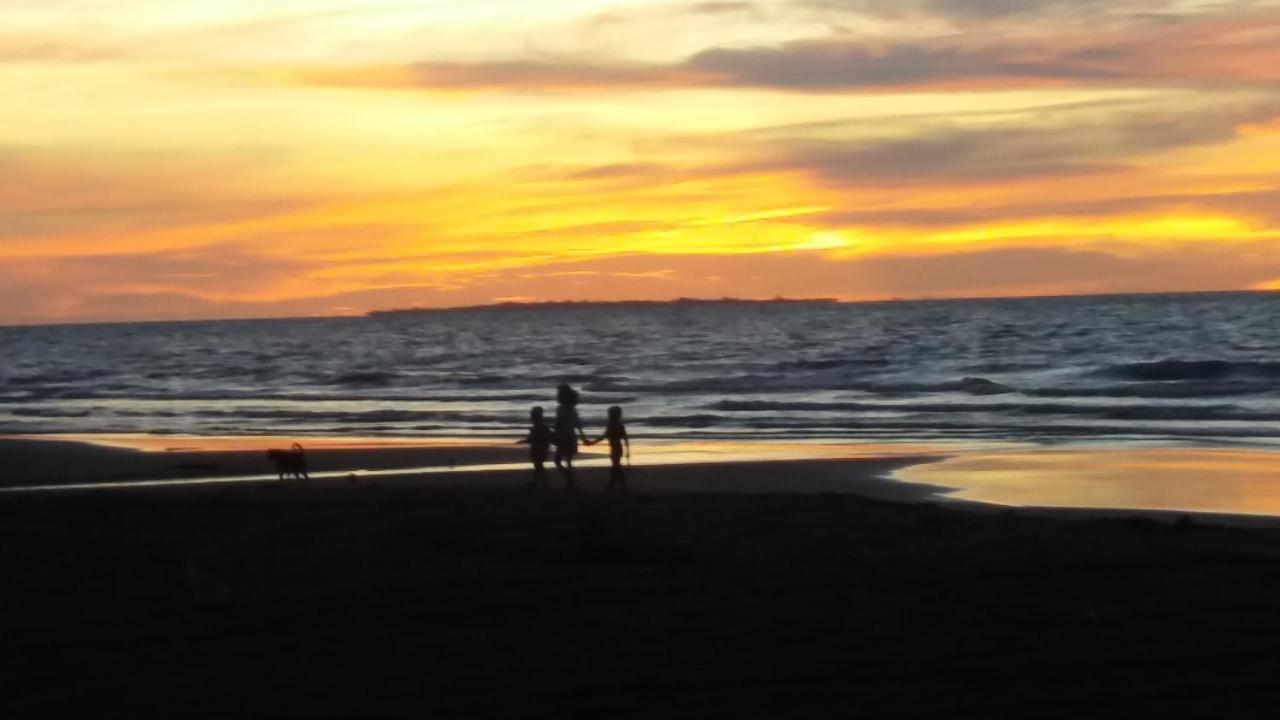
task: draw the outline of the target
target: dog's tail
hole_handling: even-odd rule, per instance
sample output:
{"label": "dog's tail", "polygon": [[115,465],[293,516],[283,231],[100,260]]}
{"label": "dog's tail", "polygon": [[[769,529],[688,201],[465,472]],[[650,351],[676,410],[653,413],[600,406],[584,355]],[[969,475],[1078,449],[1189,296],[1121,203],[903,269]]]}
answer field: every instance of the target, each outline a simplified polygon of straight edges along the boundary
{"label": "dog's tail", "polygon": [[305,451],[299,442],[295,442],[291,445],[291,449],[300,453]]}

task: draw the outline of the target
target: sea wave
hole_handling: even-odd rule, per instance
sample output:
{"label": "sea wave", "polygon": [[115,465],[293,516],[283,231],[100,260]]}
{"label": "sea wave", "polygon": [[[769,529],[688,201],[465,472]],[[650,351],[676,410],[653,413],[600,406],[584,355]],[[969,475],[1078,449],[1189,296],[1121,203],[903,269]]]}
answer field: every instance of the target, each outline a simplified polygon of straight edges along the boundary
{"label": "sea wave", "polygon": [[[391,320],[322,319],[0,330],[0,430],[42,432],[326,433],[341,432],[436,435],[519,433],[532,404],[553,409],[556,384],[568,381],[581,390],[587,426],[601,422],[600,405],[623,405],[634,435],[717,437],[1029,438],[1043,443],[1076,438],[1259,438],[1280,435],[1280,337],[1273,331],[1277,296],[1233,295],[886,304],[812,307],[717,307],[598,309],[591,312],[527,311],[515,317],[498,311]],[[1171,318],[1212,318],[1212,322],[1170,322]]]}
{"label": "sea wave", "polygon": [[1276,388],[1275,383],[1241,382],[1198,382],[1194,383],[1138,383],[1122,385],[1087,386],[1063,386],[1028,388],[1020,392],[1033,397],[1058,398],[1125,398],[1159,400],[1198,399],[1256,396],[1273,393]]}
{"label": "sea wave", "polygon": [[1102,405],[1096,404],[1004,402],[996,403],[944,402],[919,402],[883,403],[848,401],[819,402],[754,400],[750,401],[721,401],[707,405],[706,409],[727,413],[753,413],[766,416],[797,417],[807,414],[885,414],[912,415],[925,414],[952,415],[995,414],[999,415],[1078,416],[1120,420],[1183,420],[1280,422],[1280,410],[1257,410],[1230,404],[1154,405]]}
{"label": "sea wave", "polygon": [[818,370],[851,369],[862,371],[890,367],[891,361],[884,358],[853,358],[842,357],[838,358],[828,358],[789,360],[773,364],[770,369],[783,371],[806,370]]}
{"label": "sea wave", "polygon": [[856,382],[844,384],[842,389],[857,390],[879,395],[951,393],[961,393],[973,395],[998,395],[1016,392],[1016,388],[986,378],[976,377],[966,377],[956,380],[923,381],[903,380],[895,380],[876,382]]}
{"label": "sea wave", "polygon": [[328,380],[326,384],[333,385],[358,387],[373,386],[383,386],[391,384],[402,377],[399,373],[387,371],[359,371],[341,374]]}
{"label": "sea wave", "polygon": [[[554,388],[539,392],[504,392],[444,393],[424,391],[366,392],[323,392],[301,391],[283,393],[250,389],[227,389],[214,392],[142,392],[126,389],[60,389],[44,392],[29,392],[0,395],[0,406],[32,403],[42,401],[101,401],[126,400],[132,402],[167,403],[182,403],[240,401],[281,402],[425,402],[472,404],[500,402],[553,404],[555,397]],[[582,402],[587,405],[610,404],[626,404],[637,400],[636,395],[614,395],[594,393],[583,396]]]}
{"label": "sea wave", "polygon": [[1280,362],[1264,361],[1232,361],[1219,359],[1197,360],[1166,359],[1161,361],[1127,363],[1109,366],[1101,370],[1104,375],[1142,382],[1152,382],[1222,380],[1230,378],[1280,378]]}

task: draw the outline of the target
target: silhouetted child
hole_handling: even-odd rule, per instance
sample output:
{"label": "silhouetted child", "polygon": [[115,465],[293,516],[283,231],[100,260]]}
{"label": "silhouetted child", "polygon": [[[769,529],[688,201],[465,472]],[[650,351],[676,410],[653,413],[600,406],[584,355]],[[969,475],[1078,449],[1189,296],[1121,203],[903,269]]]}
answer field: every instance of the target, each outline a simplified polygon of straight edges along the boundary
{"label": "silhouetted child", "polygon": [[630,458],[630,450],[629,439],[625,426],[622,421],[622,408],[618,406],[611,406],[608,411],[608,419],[605,431],[600,438],[590,444],[594,444],[607,439],[610,446],[611,469],[608,490],[627,490],[626,473],[621,463],[625,447],[625,452],[629,464]]}
{"label": "silhouetted child", "polygon": [[530,428],[527,436],[516,444],[528,444],[530,448],[530,460],[533,466],[533,476],[529,488],[547,488],[548,484],[544,464],[548,458],[552,441],[552,431],[543,421],[544,412],[542,406],[534,406],[530,412]]}
{"label": "silhouetted child", "polygon": [[557,407],[552,441],[556,446],[554,463],[565,478],[567,489],[576,490],[573,458],[577,451],[577,443],[580,436],[585,443],[587,439],[581,425],[576,408],[579,401],[579,394],[567,384],[561,384],[557,389]]}

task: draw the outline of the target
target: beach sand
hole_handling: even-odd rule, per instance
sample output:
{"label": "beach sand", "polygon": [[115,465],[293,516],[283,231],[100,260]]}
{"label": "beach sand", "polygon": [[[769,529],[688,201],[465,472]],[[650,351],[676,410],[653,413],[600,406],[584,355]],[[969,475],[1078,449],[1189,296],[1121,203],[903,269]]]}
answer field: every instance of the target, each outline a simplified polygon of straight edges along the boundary
{"label": "beach sand", "polygon": [[[885,480],[882,475],[923,456],[642,467],[631,495],[606,495],[600,467],[583,471],[584,493],[523,490],[524,473],[485,471],[378,476],[356,482],[208,484],[82,492],[0,494],[0,558],[5,606],[0,625],[3,716],[100,715],[364,717],[1102,717],[1233,713],[1273,697],[1280,662],[1280,530],[1162,522],[1140,517],[1055,516],[940,502],[934,488]],[[125,463],[162,462],[121,449],[15,442],[2,448],[5,472],[38,465],[33,455],[81,464],[80,479],[125,473],[103,454]],[[465,457],[457,448],[428,448],[436,463]],[[466,459],[479,467],[498,459],[478,447]],[[44,466],[42,478],[70,480]]]}
{"label": "beach sand", "polygon": [[[191,438],[135,436],[0,437],[0,491],[28,491],[34,488],[115,491],[139,485],[194,489],[205,486],[277,484],[278,474],[265,454],[265,448],[288,448],[292,440],[281,438]],[[678,443],[645,450],[644,465],[631,468],[632,484],[643,492],[812,493],[847,492],[884,499],[913,499],[931,495],[942,488],[890,479],[891,472],[912,464],[939,460],[942,456],[915,446],[814,446],[768,443],[716,444]],[[510,443],[468,444],[464,442],[329,438],[307,440],[306,458],[313,487],[377,484],[382,487],[506,489],[523,487],[531,480],[527,448]],[[602,453],[587,451],[578,455],[581,490],[600,490],[607,484],[607,459]],[[565,486],[552,462],[545,465],[552,488]]]}
{"label": "beach sand", "polygon": [[[0,438],[0,488],[29,485],[122,482],[173,479],[275,475],[276,471],[264,454],[267,448],[289,449],[293,438],[242,437],[202,438],[152,436],[51,436]],[[319,475],[364,470],[380,471],[412,467],[446,469],[450,466],[521,462],[528,452],[513,445],[472,445],[461,443],[332,438],[320,440],[306,440],[309,471]]]}

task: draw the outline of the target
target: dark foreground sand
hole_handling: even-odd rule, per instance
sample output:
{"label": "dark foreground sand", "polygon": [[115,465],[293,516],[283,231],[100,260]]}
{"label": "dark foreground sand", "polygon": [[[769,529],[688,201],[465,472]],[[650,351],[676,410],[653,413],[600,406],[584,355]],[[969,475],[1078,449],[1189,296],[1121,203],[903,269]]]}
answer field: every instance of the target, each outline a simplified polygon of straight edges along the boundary
{"label": "dark foreground sand", "polygon": [[[1162,523],[1151,520],[1029,517],[1022,513],[979,514],[940,507],[918,488],[892,502],[838,494],[637,493],[629,496],[481,487],[317,483],[0,495],[0,569],[5,607],[0,620],[0,716],[179,717],[945,717],[1228,717],[1280,696],[1280,531]],[[710,475],[728,482],[739,472],[815,476],[826,464],[716,465]]]}

